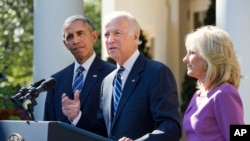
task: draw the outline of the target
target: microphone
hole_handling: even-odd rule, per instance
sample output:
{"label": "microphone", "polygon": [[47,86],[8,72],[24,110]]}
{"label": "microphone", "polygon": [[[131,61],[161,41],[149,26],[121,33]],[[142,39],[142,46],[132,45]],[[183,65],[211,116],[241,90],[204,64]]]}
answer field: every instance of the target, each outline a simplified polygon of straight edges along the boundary
{"label": "microphone", "polygon": [[38,96],[39,93],[50,90],[51,89],[56,85],[56,80],[54,78],[50,78],[45,81],[41,83],[41,85],[36,88],[36,92],[35,93],[33,92],[35,96]]}
{"label": "microphone", "polygon": [[36,97],[40,94],[39,93],[50,90],[52,88],[56,85],[56,80],[54,78],[50,78],[46,80],[41,83],[40,86],[36,87],[32,87],[25,96],[21,97],[21,99],[27,99],[28,97],[28,100],[30,96],[35,97]]}
{"label": "microphone", "polygon": [[19,104],[19,102],[18,102],[23,95],[24,97],[26,93],[27,94],[29,90],[35,87],[39,87],[37,86],[41,85],[42,82],[46,80],[44,79],[42,79],[32,84],[28,88],[26,87],[21,88],[18,93],[11,97],[12,102],[17,103],[15,104]]}
{"label": "microphone", "polygon": [[46,80],[41,83],[40,86],[36,87],[31,87],[33,88],[29,89],[28,93],[20,98],[21,104],[22,102],[22,107],[26,110],[27,110],[29,105],[32,106],[36,105],[35,101],[34,99],[42,92],[47,91],[53,88],[56,84],[56,80],[54,78],[50,78]]}

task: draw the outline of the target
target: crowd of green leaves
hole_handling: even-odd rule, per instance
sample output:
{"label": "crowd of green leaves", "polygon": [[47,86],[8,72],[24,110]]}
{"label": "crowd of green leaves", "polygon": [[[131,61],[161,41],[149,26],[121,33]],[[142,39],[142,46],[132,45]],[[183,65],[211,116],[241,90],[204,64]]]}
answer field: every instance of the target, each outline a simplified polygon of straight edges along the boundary
{"label": "crowd of green leaves", "polygon": [[10,96],[14,94],[19,90],[21,86],[29,85],[32,80],[32,64],[33,52],[32,48],[33,42],[33,1],[19,0],[1,0],[0,3],[0,77],[0,108],[4,108],[8,107],[9,108],[13,106],[9,99]]}
{"label": "crowd of green leaves", "polygon": [[101,0],[84,0],[84,15],[90,19],[93,24],[95,29],[98,33],[98,39],[94,45],[95,51],[97,55],[97,56],[101,57],[101,34],[102,36],[101,29]]}

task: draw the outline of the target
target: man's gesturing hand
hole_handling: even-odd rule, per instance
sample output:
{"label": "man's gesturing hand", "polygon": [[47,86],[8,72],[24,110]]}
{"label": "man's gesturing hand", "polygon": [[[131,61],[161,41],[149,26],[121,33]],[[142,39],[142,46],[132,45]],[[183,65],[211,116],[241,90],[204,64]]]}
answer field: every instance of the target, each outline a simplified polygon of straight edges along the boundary
{"label": "man's gesturing hand", "polygon": [[64,115],[67,116],[70,121],[72,121],[76,118],[80,111],[80,102],[79,97],[80,91],[76,90],[78,91],[75,91],[74,95],[74,99],[72,100],[67,97],[65,93],[62,96],[62,110]]}

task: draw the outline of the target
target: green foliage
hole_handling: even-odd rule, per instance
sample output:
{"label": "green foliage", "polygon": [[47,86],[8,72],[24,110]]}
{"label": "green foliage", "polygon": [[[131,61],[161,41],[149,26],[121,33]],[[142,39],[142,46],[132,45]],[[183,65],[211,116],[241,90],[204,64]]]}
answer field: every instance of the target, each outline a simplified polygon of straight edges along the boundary
{"label": "green foliage", "polygon": [[140,30],[140,36],[139,37],[140,43],[138,47],[139,51],[146,57],[150,59],[152,58],[152,57],[149,51],[149,47],[146,47],[147,41],[147,40],[142,30]]}
{"label": "green foliage", "polygon": [[98,35],[98,39],[94,45],[94,46],[97,56],[101,57],[101,34],[102,36],[101,31],[101,1],[99,0],[83,0],[84,2],[84,12],[85,16],[89,18],[92,22],[96,31],[97,31],[99,36]]}
{"label": "green foliage", "polygon": [[215,25],[216,23],[216,14],[215,9],[216,11],[216,5],[215,7],[216,3],[216,0],[210,0],[210,5],[206,13],[206,16],[204,20],[204,25]]}
{"label": "green foliage", "polygon": [[32,80],[32,58],[33,52],[32,48],[33,34],[33,1],[13,0],[1,0],[0,5],[0,71],[1,75],[0,84],[0,93],[9,101],[5,101],[5,105],[3,102],[0,102],[0,107],[6,106],[10,109],[13,105],[9,99],[9,97],[17,92],[20,88],[20,87],[30,83]]}

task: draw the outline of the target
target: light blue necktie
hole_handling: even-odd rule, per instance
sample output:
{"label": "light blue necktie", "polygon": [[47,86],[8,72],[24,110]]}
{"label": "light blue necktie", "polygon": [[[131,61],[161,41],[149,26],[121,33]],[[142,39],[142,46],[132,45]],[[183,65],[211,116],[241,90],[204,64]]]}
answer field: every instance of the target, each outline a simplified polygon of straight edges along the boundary
{"label": "light blue necktie", "polygon": [[77,72],[74,80],[73,87],[73,93],[77,90],[81,91],[83,86],[83,81],[84,77],[82,72],[85,70],[82,66],[79,66],[76,71]]}
{"label": "light blue necktie", "polygon": [[125,69],[124,67],[120,67],[120,69],[118,70],[114,80],[113,87],[113,114],[115,115],[117,109],[121,94],[122,94],[122,82],[121,75],[122,71],[126,70]]}

